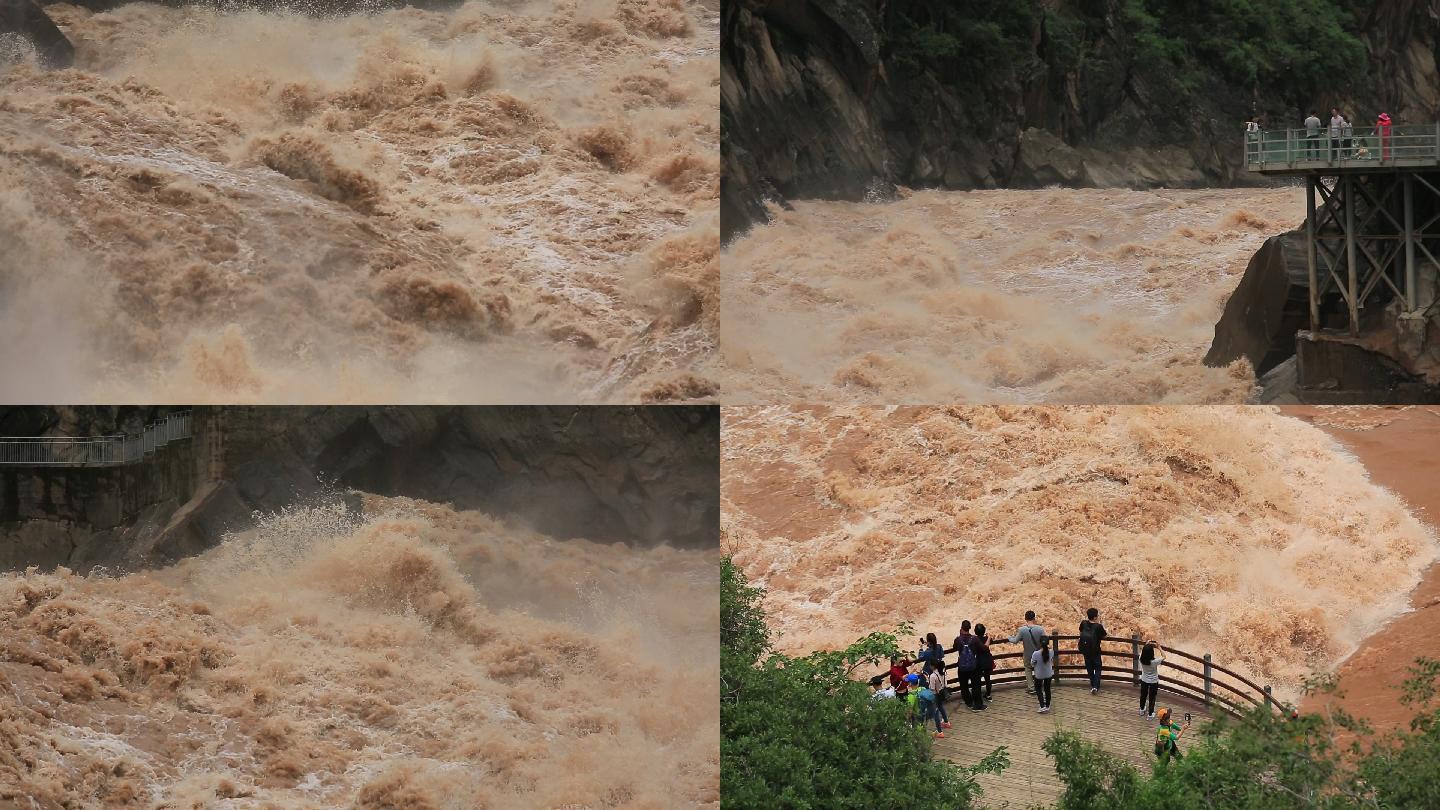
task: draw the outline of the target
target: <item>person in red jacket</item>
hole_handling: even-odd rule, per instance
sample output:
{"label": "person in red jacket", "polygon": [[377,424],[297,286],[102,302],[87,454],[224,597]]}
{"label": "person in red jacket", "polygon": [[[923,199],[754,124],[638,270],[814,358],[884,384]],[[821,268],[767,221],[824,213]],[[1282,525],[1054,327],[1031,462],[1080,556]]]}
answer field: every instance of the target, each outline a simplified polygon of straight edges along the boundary
{"label": "person in red jacket", "polygon": [[1376,131],[1380,141],[1381,147],[1381,157],[1382,161],[1386,161],[1390,160],[1390,149],[1392,129],[1392,122],[1390,117],[1387,113],[1381,112],[1377,117]]}
{"label": "person in red jacket", "polygon": [[907,659],[892,657],[890,661],[889,677],[892,687],[899,687],[902,683],[906,675],[909,674],[909,669],[911,662]]}

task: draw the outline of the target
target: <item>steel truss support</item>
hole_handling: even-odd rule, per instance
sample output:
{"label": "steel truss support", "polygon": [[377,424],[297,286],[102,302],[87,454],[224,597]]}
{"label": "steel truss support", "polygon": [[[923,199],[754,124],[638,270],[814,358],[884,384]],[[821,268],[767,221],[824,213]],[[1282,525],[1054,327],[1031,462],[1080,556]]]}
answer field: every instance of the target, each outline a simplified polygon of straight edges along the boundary
{"label": "steel truss support", "polygon": [[1440,279],[1440,233],[1434,232],[1440,219],[1440,190],[1432,177],[1414,172],[1375,172],[1325,176],[1315,172],[1306,176],[1306,262],[1310,291],[1309,302],[1311,330],[1320,330],[1326,296],[1338,295],[1345,308],[1348,332],[1353,336],[1359,334],[1362,310],[1388,289],[1385,300],[1399,300],[1402,314],[1413,315],[1432,306],[1436,284]]}

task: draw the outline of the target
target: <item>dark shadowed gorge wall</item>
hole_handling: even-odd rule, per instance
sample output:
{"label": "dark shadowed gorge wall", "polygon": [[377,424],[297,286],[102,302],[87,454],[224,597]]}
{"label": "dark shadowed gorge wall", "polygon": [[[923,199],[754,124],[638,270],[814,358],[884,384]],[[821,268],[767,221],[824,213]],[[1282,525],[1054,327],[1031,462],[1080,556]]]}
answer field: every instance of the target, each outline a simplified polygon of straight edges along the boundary
{"label": "dark shadowed gorge wall", "polygon": [[[200,407],[194,408],[194,437],[163,448],[144,463],[121,468],[13,469],[0,473],[0,568],[65,565],[84,570],[95,565],[129,568],[156,565],[205,550],[226,532],[250,525],[253,515],[318,498],[344,497],[357,510],[360,500],[339,493],[349,489],[432,500],[520,520],[546,534],[639,545],[711,546],[718,545],[718,410],[712,407]],[[16,435],[98,435],[123,424],[133,431],[161,412],[115,408],[44,408],[0,413],[0,424]]]}

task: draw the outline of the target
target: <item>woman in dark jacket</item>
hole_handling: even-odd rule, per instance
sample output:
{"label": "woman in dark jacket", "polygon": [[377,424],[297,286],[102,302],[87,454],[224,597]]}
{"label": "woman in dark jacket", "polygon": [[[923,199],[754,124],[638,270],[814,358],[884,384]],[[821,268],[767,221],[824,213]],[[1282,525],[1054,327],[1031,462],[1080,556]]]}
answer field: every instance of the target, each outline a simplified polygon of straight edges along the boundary
{"label": "woman in dark jacket", "polygon": [[928,634],[921,641],[921,646],[916,659],[917,662],[930,662],[931,666],[939,670],[942,674],[945,672],[944,649],[938,642],[936,635],[932,632]]}
{"label": "woman in dark jacket", "polygon": [[975,634],[979,641],[977,648],[977,674],[974,682],[976,698],[980,698],[980,685],[982,681],[984,686],[983,700],[987,701],[991,699],[992,688],[991,683],[991,674],[994,668],[994,658],[990,648],[987,630],[984,624],[976,624],[975,629]]}

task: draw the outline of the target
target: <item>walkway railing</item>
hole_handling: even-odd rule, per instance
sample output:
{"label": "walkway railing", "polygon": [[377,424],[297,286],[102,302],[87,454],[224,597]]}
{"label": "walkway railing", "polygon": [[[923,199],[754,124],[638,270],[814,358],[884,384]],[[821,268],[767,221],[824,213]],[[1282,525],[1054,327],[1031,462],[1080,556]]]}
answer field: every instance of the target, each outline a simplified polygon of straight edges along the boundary
{"label": "walkway railing", "polygon": [[[1232,670],[1214,663],[1209,653],[1199,656],[1177,649],[1164,647],[1165,662],[1159,668],[1159,688],[1239,716],[1259,706],[1283,712],[1287,708],[1274,698],[1269,684],[1262,686]],[[1102,662],[1101,680],[1139,686],[1141,637],[1135,635],[1128,638],[1110,636],[1103,639],[1101,647]],[[1051,635],[1052,653],[1060,657],[1055,666],[1057,680],[1086,680],[1087,676],[1076,635]],[[996,685],[1025,682],[1023,651],[992,653],[997,665],[991,675],[991,683]],[[955,648],[945,649],[947,683],[953,687],[960,683],[952,656],[957,656]],[[1017,647],[1021,644],[991,638],[992,651],[996,646]]]}
{"label": "walkway railing", "polygon": [[91,437],[0,437],[0,466],[80,467],[93,466],[116,466],[137,463],[168,443],[191,437],[191,411],[172,414],[147,426],[141,434]]}
{"label": "walkway railing", "polygon": [[1327,122],[1314,137],[1305,129],[1266,130],[1244,133],[1244,159],[1246,169],[1256,171],[1288,169],[1440,166],[1440,123],[1393,125],[1388,136],[1373,125],[1353,126],[1351,135],[1331,137]]}

